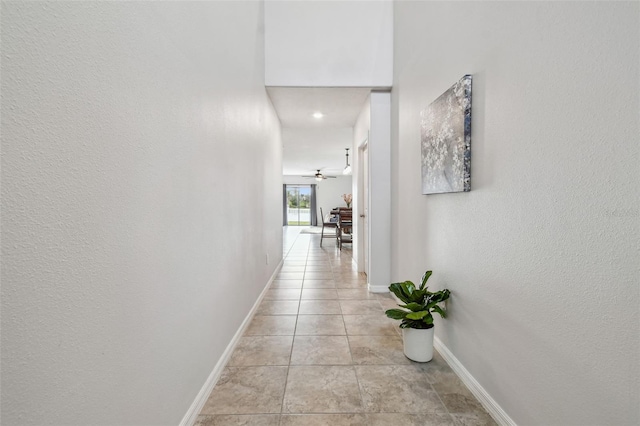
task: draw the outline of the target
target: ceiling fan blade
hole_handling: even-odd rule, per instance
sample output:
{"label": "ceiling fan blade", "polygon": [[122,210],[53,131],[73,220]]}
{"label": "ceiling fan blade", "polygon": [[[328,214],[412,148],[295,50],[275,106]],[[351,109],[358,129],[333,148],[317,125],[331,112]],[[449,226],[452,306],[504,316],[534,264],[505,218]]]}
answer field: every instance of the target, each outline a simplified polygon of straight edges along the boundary
{"label": "ceiling fan blade", "polygon": [[302,175],[299,177],[306,178],[314,178],[320,180],[324,180],[328,178],[337,178],[337,176],[327,176],[321,173],[320,174],[320,170],[317,170],[317,173],[314,175]]}

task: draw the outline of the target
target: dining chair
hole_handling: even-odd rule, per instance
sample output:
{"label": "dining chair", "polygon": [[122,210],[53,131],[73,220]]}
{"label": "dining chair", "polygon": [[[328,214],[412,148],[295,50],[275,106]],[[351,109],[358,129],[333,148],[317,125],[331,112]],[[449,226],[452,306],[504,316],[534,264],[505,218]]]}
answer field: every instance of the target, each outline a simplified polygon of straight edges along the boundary
{"label": "dining chair", "polygon": [[352,244],[352,209],[348,208],[349,209],[340,209],[338,215],[338,226],[337,233],[338,246],[341,251],[343,242],[344,243]]}
{"label": "dining chair", "polygon": [[330,234],[325,235],[325,227],[330,229],[337,230],[337,228],[338,224],[336,220],[335,222],[330,221],[330,215],[327,217],[324,216],[322,208],[320,206],[320,210],[322,222],[322,227],[320,243],[320,247],[322,247],[322,242],[324,238],[335,238],[335,235],[328,235]]}

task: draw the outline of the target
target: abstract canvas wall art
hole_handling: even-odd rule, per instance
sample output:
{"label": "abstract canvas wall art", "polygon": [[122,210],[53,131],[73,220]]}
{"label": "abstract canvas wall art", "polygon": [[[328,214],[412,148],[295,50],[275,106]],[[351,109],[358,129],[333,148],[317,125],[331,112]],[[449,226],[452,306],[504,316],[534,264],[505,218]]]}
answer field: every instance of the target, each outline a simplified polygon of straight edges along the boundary
{"label": "abstract canvas wall art", "polygon": [[472,75],[465,75],[456,83],[421,112],[421,142],[422,164],[422,194],[428,194],[455,192],[470,192],[471,140],[471,97]]}

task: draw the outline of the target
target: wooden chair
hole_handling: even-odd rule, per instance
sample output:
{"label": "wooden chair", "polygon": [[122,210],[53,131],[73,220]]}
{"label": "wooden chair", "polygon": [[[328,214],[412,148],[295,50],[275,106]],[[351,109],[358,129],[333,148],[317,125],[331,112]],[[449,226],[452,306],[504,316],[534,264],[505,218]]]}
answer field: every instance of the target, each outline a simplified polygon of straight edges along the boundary
{"label": "wooden chair", "polygon": [[336,236],[327,234],[327,235],[324,234],[325,230],[325,227],[328,228],[332,229],[337,230],[338,223],[336,222],[332,222],[327,220],[324,216],[322,208],[320,206],[321,217],[322,223],[322,227],[320,243],[320,247],[322,247],[322,240],[325,238],[336,238],[334,237]]}
{"label": "wooden chair", "polygon": [[337,234],[338,246],[341,251],[343,242],[344,243],[352,244],[352,209],[339,209],[338,220]]}

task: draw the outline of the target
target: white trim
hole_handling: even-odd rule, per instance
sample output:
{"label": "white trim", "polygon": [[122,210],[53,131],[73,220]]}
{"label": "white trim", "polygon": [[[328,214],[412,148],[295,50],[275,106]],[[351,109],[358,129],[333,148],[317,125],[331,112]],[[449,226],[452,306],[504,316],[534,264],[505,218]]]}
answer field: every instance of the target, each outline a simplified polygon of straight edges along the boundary
{"label": "white trim", "polygon": [[374,293],[389,293],[389,289],[388,286],[382,285],[373,285],[369,283],[368,284],[368,291]]}
{"label": "white trim", "polygon": [[[391,99],[390,92],[372,91],[370,97],[370,124],[368,146],[368,167],[369,180],[368,219],[369,233],[368,280],[376,287],[387,287],[391,281],[391,148]],[[380,292],[379,288],[371,291]]]}
{"label": "white trim", "polygon": [[[357,156],[356,169],[357,169],[355,184],[356,201],[354,213],[358,215],[358,219],[356,223],[355,232],[356,247],[354,249],[357,258],[353,258],[356,262],[358,272],[364,272],[368,277],[369,271],[365,261],[365,249],[368,256],[369,247],[365,247],[364,240],[368,243],[371,237],[367,234],[365,239],[364,219],[364,214],[368,214],[368,205],[364,206],[364,195],[365,189],[368,193],[368,186],[366,189],[364,185],[365,178],[363,166],[364,160],[364,150],[368,148],[369,130],[367,130],[367,136],[357,147],[357,155],[353,155],[355,160]],[[369,181],[367,176],[367,182]]]}
{"label": "white trim", "polygon": [[255,314],[267,291],[283,265],[284,258],[276,268],[268,282],[245,319],[232,339],[215,366],[180,423],[180,426],[191,426],[195,424],[198,416],[219,378],[224,368],[228,362],[239,340]]}
{"label": "white trim", "polygon": [[434,346],[440,354],[462,381],[469,389],[496,422],[502,426],[517,426],[516,424],[500,406],[470,373],[441,341],[437,336],[434,339]]}

